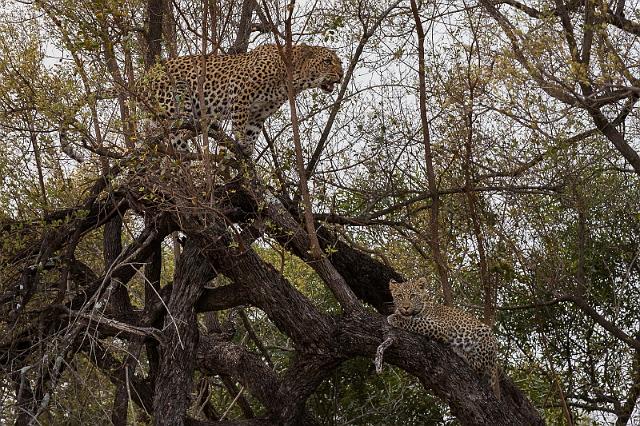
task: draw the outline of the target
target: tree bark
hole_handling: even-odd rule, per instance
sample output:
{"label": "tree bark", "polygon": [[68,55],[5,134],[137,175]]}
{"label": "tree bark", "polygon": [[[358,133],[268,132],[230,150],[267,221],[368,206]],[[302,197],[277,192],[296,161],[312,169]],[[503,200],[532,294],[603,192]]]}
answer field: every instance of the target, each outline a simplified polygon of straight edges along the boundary
{"label": "tree bark", "polygon": [[155,425],[182,425],[191,402],[190,398],[195,364],[195,355],[199,337],[194,306],[202,291],[203,285],[215,276],[213,270],[207,261],[203,261],[199,246],[195,241],[188,239],[185,246],[184,254],[177,266],[174,283],[168,307],[168,314],[165,318],[164,327],[164,341],[160,348],[160,363],[155,385],[154,404]]}
{"label": "tree bark", "polygon": [[148,69],[161,59],[162,51],[162,45],[163,23],[165,7],[164,4],[166,0],[147,0],[147,14],[148,26],[146,30],[146,36],[147,48],[145,58],[145,68]]}

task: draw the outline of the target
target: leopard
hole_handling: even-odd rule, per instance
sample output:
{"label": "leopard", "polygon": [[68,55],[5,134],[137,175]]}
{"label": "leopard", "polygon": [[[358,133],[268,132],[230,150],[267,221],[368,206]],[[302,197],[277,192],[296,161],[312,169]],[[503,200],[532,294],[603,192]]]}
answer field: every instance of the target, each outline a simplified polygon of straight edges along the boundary
{"label": "leopard", "polygon": [[428,283],[426,277],[403,282],[389,281],[389,287],[394,305],[394,313],[387,317],[388,324],[394,327],[425,336],[432,340],[443,343],[450,344],[455,353],[465,360],[481,377],[488,377],[490,385],[496,397],[500,399],[499,371],[497,363],[498,345],[497,340],[490,326],[481,322],[472,315],[457,308],[432,301],[427,291]]}
{"label": "leopard", "polygon": [[[188,141],[198,134],[200,119],[207,119],[211,129],[219,132],[221,121],[230,119],[232,123],[232,132],[243,155],[250,157],[262,130],[265,120],[273,114],[288,100],[287,69],[283,56],[284,48],[273,44],[263,44],[246,53],[194,55],[179,56],[160,63],[148,71],[140,84],[139,98],[153,114],[152,122],[174,123],[168,140],[176,151],[189,151]],[[295,96],[308,89],[318,88],[328,94],[333,92],[336,85],[342,81],[344,73],[341,61],[334,50],[326,47],[303,44],[292,45],[291,53],[292,87]],[[185,130],[180,124],[185,122],[193,124]],[[199,102],[202,94],[203,105]]]}

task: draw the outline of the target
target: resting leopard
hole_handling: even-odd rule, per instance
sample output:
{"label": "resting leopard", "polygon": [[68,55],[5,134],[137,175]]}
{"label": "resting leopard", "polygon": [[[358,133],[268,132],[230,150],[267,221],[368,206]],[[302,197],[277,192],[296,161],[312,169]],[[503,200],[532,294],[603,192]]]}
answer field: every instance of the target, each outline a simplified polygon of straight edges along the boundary
{"label": "resting leopard", "polygon": [[468,362],[481,376],[487,375],[491,386],[495,394],[499,399],[500,395],[497,362],[497,342],[491,328],[474,317],[456,308],[431,302],[426,291],[426,278],[421,278],[402,283],[391,280],[389,286],[394,302],[395,312],[387,318],[388,323],[392,326],[429,337],[434,340],[451,344],[455,352]]}
{"label": "resting leopard", "polygon": [[[275,112],[288,98],[286,84],[286,68],[276,45],[261,45],[248,53],[233,55],[206,55],[205,60],[199,55],[177,57],[152,68],[146,75],[141,84],[141,99],[153,112],[156,119],[175,121],[190,121],[195,129],[204,110],[203,118],[208,118],[214,129],[219,129],[220,120],[231,119],[236,140],[245,155],[250,156],[261,131],[265,119]],[[319,88],[328,93],[332,92],[336,83],[340,82],[344,74],[340,60],[334,51],[324,47],[300,44],[292,47],[293,83],[295,94],[310,88]],[[188,150],[188,139],[195,136],[195,132],[182,130],[171,134],[170,140],[176,150]],[[199,78],[204,61],[205,72],[202,87],[204,106],[200,105]]]}

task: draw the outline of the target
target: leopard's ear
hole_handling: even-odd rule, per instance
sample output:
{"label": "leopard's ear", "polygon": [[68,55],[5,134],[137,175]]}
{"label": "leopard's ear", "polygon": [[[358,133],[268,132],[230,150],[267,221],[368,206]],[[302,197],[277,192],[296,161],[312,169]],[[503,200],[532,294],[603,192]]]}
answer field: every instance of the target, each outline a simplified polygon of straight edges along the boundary
{"label": "leopard's ear", "polygon": [[424,277],[419,277],[415,282],[419,289],[424,290],[427,288],[427,279]]}
{"label": "leopard's ear", "polygon": [[305,61],[314,57],[315,50],[314,46],[312,46],[305,44],[298,44],[297,46],[296,44],[296,48],[300,53],[300,57]]}
{"label": "leopard's ear", "polygon": [[392,278],[389,282],[389,288],[391,289],[392,287],[396,287],[400,284],[397,282],[393,279]]}

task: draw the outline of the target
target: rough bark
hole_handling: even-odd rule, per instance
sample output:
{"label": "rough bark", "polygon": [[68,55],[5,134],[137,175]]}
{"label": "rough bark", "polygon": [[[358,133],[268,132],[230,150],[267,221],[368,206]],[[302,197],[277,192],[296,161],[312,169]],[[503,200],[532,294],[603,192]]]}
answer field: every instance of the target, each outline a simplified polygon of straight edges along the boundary
{"label": "rough bark", "polygon": [[[121,238],[122,226],[122,219],[118,214],[114,218],[105,225],[103,235],[104,258],[105,270],[108,270],[117,259],[122,251],[122,242]],[[111,420],[114,425],[121,426],[127,425],[128,403],[127,383],[123,383],[117,386],[114,398],[111,414]],[[118,282],[115,282],[116,288],[110,301],[110,308],[112,312],[116,312],[115,316],[119,318],[123,318],[126,311],[127,314],[131,307],[127,289]]]}
{"label": "rough bark", "polygon": [[249,40],[252,28],[252,20],[251,20],[254,10],[257,5],[255,0],[243,0],[240,12],[240,17],[236,33],[236,37],[232,46],[229,50],[230,54],[246,53],[249,45]]}
{"label": "rough bark", "polygon": [[160,348],[160,363],[155,384],[154,409],[156,425],[170,424],[175,425],[182,425],[191,402],[190,398],[195,361],[194,356],[198,343],[198,331],[194,306],[201,293],[205,283],[215,275],[208,262],[203,261],[199,246],[189,238],[186,243],[185,250],[180,262],[177,266],[174,283],[168,307],[169,314],[165,318],[163,337],[163,342]]}
{"label": "rough bark", "polygon": [[165,6],[164,7],[165,0],[147,0],[147,14],[148,26],[146,30],[146,36],[147,48],[145,58],[145,68],[149,68],[161,58],[162,50],[162,43],[163,25]]}
{"label": "rough bark", "polygon": [[[450,347],[398,329],[392,329],[394,344],[385,352],[385,360],[389,363],[396,365],[419,378],[423,385],[448,403],[453,413],[463,425],[543,425],[544,423],[536,409],[510,380],[503,375],[500,382],[502,397],[498,402],[487,383],[483,383],[467,363],[453,353]],[[346,354],[372,357],[383,340],[383,333],[388,331],[389,327],[383,317],[373,318],[369,315],[364,314],[342,320],[336,337],[337,343]]]}

